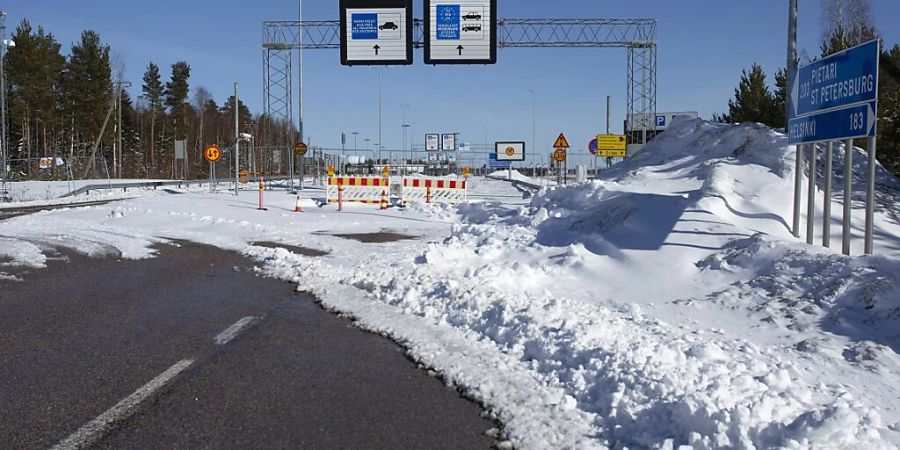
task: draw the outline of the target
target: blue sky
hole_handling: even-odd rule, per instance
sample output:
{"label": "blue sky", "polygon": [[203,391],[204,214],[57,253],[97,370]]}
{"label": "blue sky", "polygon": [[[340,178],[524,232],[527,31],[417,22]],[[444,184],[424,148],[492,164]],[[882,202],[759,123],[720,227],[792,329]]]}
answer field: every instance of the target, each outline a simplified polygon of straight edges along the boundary
{"label": "blue sky", "polygon": [[[401,148],[404,110],[414,143],[422,144],[426,132],[460,132],[460,141],[481,144],[501,140],[531,140],[532,99],[529,88],[537,92],[537,150],[548,152],[558,132],[564,132],[579,151],[595,133],[605,130],[605,96],[613,96],[613,132],[620,132],[625,113],[626,57],[625,49],[500,49],[496,66],[424,66],[422,50],[416,50],[414,66],[385,68],[383,74],[385,148]],[[157,0],[146,2],[126,2],[110,0],[0,0],[0,10],[7,11],[9,33],[23,17],[53,32],[67,53],[83,29],[95,29],[125,65],[126,79],[134,83],[132,96],[139,96],[141,76],[149,60],[159,64],[167,78],[170,64],[183,59],[192,65],[191,85],[208,87],[220,104],[230,94],[234,80],[240,83],[241,98],[257,113],[262,106],[262,21],[296,19],[296,0],[241,1]],[[658,111],[699,111],[704,118],[725,110],[743,69],[758,61],[770,74],[785,64],[787,5],[785,0],[704,0],[688,1],[656,0],[602,1],[498,0],[500,18],[656,18],[659,22]],[[311,50],[304,53],[304,98],[305,130],[313,145],[339,149],[341,131],[346,132],[353,146],[352,131],[360,132],[359,147],[364,147],[363,138],[378,139],[378,68],[341,66],[338,50]],[[820,0],[800,0],[799,38],[801,51],[816,57],[820,35]],[[893,26],[900,15],[900,3],[895,0],[871,0],[874,18],[887,44],[900,43],[900,28]],[[305,0],[304,20],[337,20],[338,0]],[[421,0],[414,0],[417,17],[421,17]]]}

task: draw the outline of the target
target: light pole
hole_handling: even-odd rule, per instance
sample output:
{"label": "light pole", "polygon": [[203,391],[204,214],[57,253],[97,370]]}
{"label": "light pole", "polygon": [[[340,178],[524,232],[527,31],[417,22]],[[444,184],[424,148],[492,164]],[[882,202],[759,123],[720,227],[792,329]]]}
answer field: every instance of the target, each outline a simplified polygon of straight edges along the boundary
{"label": "light pole", "polygon": [[532,151],[537,151],[536,134],[536,95],[534,90],[528,88],[528,92],[532,94],[532,113],[533,111],[532,118]]}
{"label": "light pole", "polygon": [[404,161],[404,172],[405,174],[407,155],[407,130],[410,126],[407,122],[407,110],[411,105],[405,103],[397,105],[403,110],[403,120],[401,125],[403,133],[403,144],[401,150],[401,154]]}
{"label": "light pole", "polygon": [[239,120],[239,110],[238,83],[234,82],[234,126],[235,142],[233,159],[234,157],[234,172],[235,182],[234,195],[239,196],[239,151],[240,143]]}
{"label": "light pole", "polygon": [[[407,138],[408,130],[411,125],[406,123],[404,119],[404,123],[402,124],[403,134],[403,147],[402,152],[404,161],[403,168],[404,166],[403,173],[405,175],[407,171],[407,161],[409,161],[407,158],[407,142],[408,142]],[[409,152],[411,160],[411,149]]]}
{"label": "light pole", "polygon": [[379,131],[378,152],[378,156],[379,162],[381,159],[381,155],[383,147],[383,106],[382,83],[382,69],[380,68],[378,69],[379,79],[378,81],[379,85]]}
{"label": "light pole", "polygon": [[357,154],[358,152],[357,138],[360,133],[357,131],[352,132],[352,133],[354,137],[354,154]]}
{"label": "light pole", "polygon": [[7,120],[6,118],[7,106],[5,76],[5,70],[3,63],[7,47],[14,47],[15,43],[11,40],[6,40],[5,35],[5,23],[6,13],[0,10],[0,200],[4,201],[9,199],[8,175],[7,170],[8,147],[7,142]]}

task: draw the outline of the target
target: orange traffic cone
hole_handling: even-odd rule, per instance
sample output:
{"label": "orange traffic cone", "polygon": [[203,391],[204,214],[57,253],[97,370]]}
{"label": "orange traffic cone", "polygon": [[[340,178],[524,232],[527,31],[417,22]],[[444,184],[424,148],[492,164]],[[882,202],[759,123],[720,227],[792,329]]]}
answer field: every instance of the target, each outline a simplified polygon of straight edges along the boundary
{"label": "orange traffic cone", "polygon": [[302,211],[300,195],[298,194],[296,198],[295,208],[295,212],[297,213],[301,213]]}
{"label": "orange traffic cone", "polygon": [[385,190],[382,190],[380,205],[380,210],[387,210],[388,208],[388,201],[387,199]]}

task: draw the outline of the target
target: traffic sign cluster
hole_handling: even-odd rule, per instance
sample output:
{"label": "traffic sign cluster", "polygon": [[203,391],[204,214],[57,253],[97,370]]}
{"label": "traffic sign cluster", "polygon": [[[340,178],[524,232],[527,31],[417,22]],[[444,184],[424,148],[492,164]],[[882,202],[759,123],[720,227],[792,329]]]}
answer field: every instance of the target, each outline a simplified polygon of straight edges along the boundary
{"label": "traffic sign cluster", "polygon": [[[413,61],[413,17],[412,0],[340,0],[340,20],[341,62],[345,65],[410,65]],[[497,38],[497,0],[423,0],[424,22],[424,48],[426,64],[494,64],[496,60]]]}

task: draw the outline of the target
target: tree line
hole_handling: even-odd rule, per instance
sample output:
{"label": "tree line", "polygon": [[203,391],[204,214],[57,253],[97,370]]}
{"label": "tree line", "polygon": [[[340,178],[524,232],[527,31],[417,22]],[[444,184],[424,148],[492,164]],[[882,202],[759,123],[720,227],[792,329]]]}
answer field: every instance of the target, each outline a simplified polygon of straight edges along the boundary
{"label": "tree line", "polygon": [[[820,48],[820,56],[824,57],[875,39],[882,40],[879,71],[878,122],[877,160],[895,175],[900,176],[900,45],[895,44],[889,49],[880,36],[872,20],[868,0],[823,0],[823,10],[822,21],[823,31]],[[755,62],[749,70],[743,70],[739,83],[734,92],[734,96],[728,103],[728,113],[714,116],[714,120],[727,123],[758,122],[776,128],[784,128],[786,120],[785,104],[789,86],[785,69],[780,69],[774,74],[774,89],[770,89],[764,68]],[[862,141],[856,145],[863,146]]]}
{"label": "tree line", "polygon": [[[133,86],[142,92],[137,99],[132,99],[127,88],[132,84],[124,79],[124,65],[113,56],[110,48],[95,31],[86,30],[72,46],[68,55],[62,55],[62,47],[53,34],[25,19],[18,25],[11,39],[17,44],[9,48],[4,61],[7,79],[10,179],[35,179],[41,175],[33,162],[35,158],[58,157],[76,164],[75,177],[104,176],[96,161],[104,162],[112,177],[139,178],[171,177],[175,171],[174,144],[175,140],[186,140],[188,149],[187,170],[178,169],[178,175],[201,177],[206,175],[208,165],[202,157],[202,150],[211,143],[226,147],[234,144],[234,123],[235,97],[230,95],[221,106],[204,86],[191,87],[191,66],[186,60],[172,63],[166,80],[157,63],[149,62],[141,80]],[[264,114],[253,115],[243,101],[238,101],[239,131],[253,135],[256,146],[281,146],[286,149],[293,134],[292,124],[275,122]]]}

